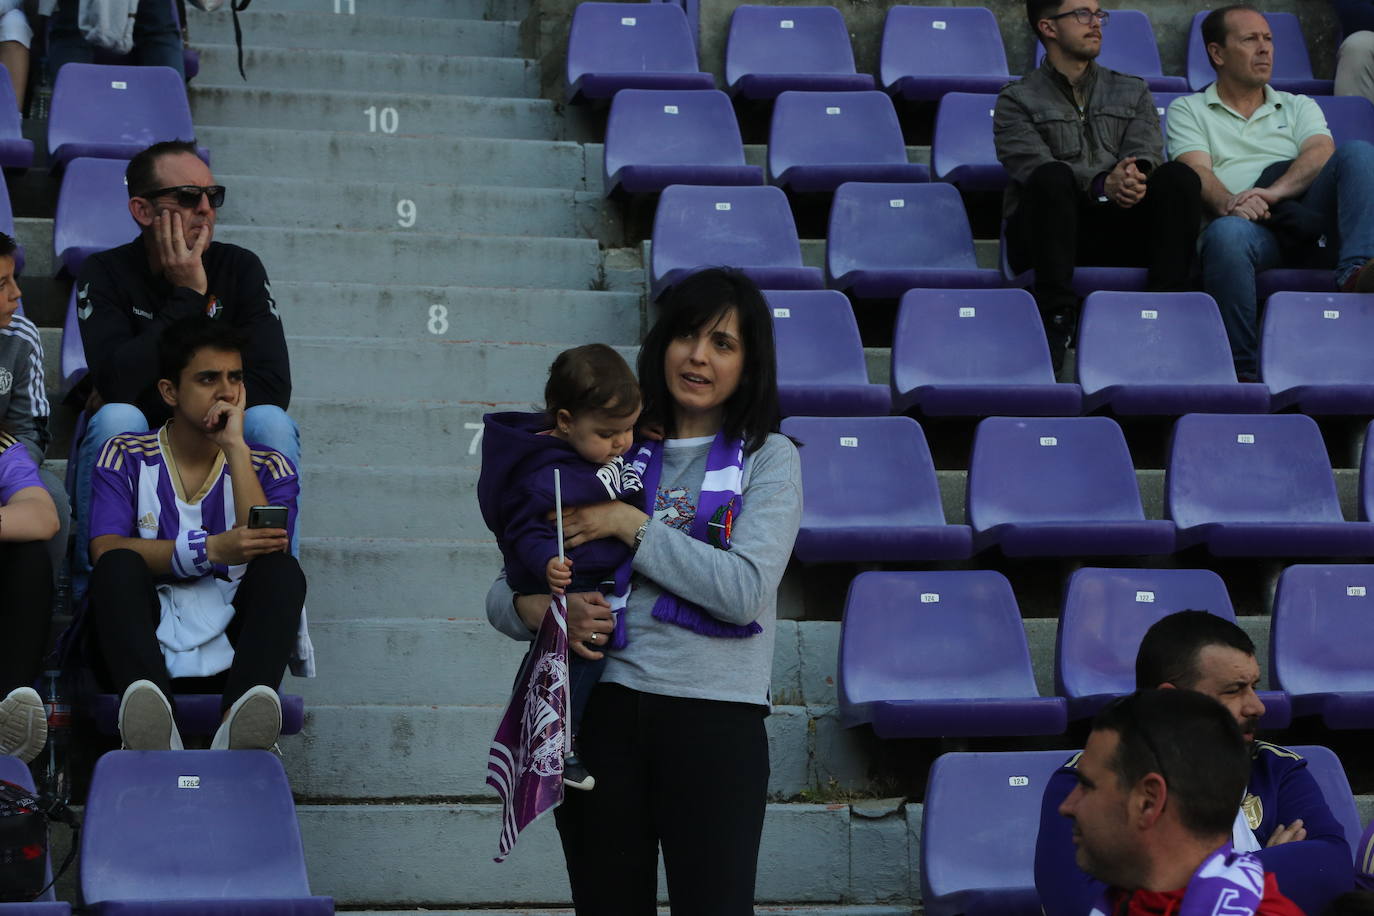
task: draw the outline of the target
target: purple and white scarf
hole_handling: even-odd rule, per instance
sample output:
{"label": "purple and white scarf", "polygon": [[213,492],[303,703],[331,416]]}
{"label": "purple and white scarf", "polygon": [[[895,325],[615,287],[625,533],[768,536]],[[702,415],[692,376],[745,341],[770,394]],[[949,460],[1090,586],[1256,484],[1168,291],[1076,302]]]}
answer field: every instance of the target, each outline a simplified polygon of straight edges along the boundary
{"label": "purple and white scarf", "polygon": [[[1236,852],[1229,840],[1204,860],[1189,881],[1178,911],[1178,916],[1253,916],[1263,900],[1265,884],[1263,864],[1251,853]],[[1089,916],[1111,916],[1110,888],[1100,896]]]}

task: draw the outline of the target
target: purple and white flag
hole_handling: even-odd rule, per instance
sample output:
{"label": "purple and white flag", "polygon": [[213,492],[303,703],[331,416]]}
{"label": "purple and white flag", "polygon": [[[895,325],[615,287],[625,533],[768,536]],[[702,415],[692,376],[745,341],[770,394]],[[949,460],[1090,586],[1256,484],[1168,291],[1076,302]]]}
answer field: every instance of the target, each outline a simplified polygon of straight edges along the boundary
{"label": "purple and white flag", "polygon": [[511,853],[521,831],[564,800],[563,771],[569,736],[568,646],[566,612],[562,596],[555,595],[518,675],[513,693],[489,750],[487,783],[493,787],[503,802],[503,814],[497,863]]}

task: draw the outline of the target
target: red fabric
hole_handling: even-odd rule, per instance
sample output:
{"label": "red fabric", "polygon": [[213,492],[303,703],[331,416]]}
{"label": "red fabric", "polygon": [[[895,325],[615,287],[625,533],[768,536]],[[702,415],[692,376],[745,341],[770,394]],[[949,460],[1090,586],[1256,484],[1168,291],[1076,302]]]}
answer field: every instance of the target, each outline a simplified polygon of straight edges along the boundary
{"label": "red fabric", "polygon": [[[1159,892],[1140,890],[1133,892],[1114,890],[1112,895],[1114,916],[1174,916],[1178,911],[1186,889],[1180,889],[1175,891]],[[1255,916],[1305,916],[1304,912],[1294,903],[1280,892],[1274,873],[1265,873],[1265,894]]]}

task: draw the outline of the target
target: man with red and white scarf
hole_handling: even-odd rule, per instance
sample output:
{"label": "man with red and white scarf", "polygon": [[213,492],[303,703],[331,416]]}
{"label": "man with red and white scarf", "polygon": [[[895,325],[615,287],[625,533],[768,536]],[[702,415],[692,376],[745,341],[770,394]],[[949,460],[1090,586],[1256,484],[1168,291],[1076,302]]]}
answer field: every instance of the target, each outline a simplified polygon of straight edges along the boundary
{"label": "man with red and white scarf", "polygon": [[1280,892],[1274,877],[1252,853],[1236,852],[1231,845],[1236,802],[1245,792],[1250,766],[1249,753],[1233,715],[1213,698],[1185,690],[1142,690],[1114,702],[1099,714],[1078,765],[1076,786],[1059,808],[1059,814],[1071,820],[1078,867],[1107,885],[1092,909],[1092,916],[1294,916],[1303,912]]}

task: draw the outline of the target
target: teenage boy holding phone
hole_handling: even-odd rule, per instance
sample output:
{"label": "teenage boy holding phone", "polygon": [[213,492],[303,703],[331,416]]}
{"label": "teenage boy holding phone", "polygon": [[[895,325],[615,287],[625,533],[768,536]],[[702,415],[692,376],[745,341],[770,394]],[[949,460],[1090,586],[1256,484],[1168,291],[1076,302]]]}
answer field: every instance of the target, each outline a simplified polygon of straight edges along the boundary
{"label": "teenage boy holding phone", "polygon": [[[95,562],[89,593],[90,633],[95,649],[95,666],[107,689],[122,693],[118,723],[125,748],[144,750],[181,749],[170,698],[173,693],[222,693],[223,721],[210,747],[271,749],[281,730],[281,707],[276,691],[296,641],[306,590],[305,576],[289,551],[299,489],[296,469],[281,453],[245,442],[243,431],[245,395],[241,336],[230,325],[195,315],[171,325],[160,338],[158,391],[173,416],[160,430],[117,435],[106,443],[94,467],[90,551]],[[286,507],[283,527],[247,526],[254,507]]]}

